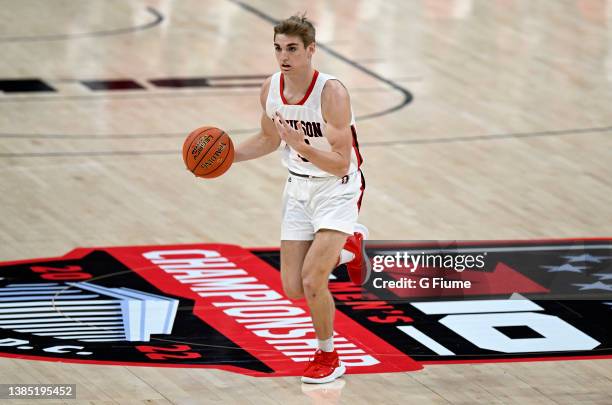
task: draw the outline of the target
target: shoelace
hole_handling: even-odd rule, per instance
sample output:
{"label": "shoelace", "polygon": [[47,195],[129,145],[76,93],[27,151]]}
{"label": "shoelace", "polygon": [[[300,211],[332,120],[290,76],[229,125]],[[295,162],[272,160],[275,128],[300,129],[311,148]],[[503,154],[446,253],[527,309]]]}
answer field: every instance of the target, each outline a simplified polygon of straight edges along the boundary
{"label": "shoelace", "polygon": [[319,368],[322,366],[332,367],[334,363],[334,362],[333,358],[331,361],[326,361],[324,352],[319,349],[314,353],[314,357],[310,358],[309,359],[309,363],[306,369],[308,369],[312,367]]}

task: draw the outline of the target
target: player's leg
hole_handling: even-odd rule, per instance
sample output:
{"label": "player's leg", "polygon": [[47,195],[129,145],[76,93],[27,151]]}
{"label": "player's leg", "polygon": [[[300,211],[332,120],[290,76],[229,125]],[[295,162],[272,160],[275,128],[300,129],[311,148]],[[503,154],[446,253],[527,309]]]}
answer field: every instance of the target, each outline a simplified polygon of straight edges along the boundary
{"label": "player's leg", "polygon": [[294,300],[304,298],[304,293],[302,283],[302,268],[305,257],[312,243],[312,240],[281,240],[280,254],[281,260],[281,278],[284,292],[287,297]]}
{"label": "player's leg", "polygon": [[322,229],[317,232],[308,252],[305,257],[302,269],[302,283],[304,290],[304,294],[310,308],[314,326],[318,339],[323,340],[331,338],[333,334],[333,316],[335,308],[331,294],[328,288],[329,275],[334,268],[340,251],[344,245],[346,239],[348,235],[339,231],[327,229]]}
{"label": "player's leg", "polygon": [[281,227],[281,246],[280,250],[281,260],[281,278],[284,291],[288,298],[293,299],[303,298],[302,275],[302,267],[305,257],[314,237],[314,228],[308,213],[306,201],[307,197],[303,191],[307,185],[305,180],[289,175],[283,194],[283,209]]}
{"label": "player's leg", "polygon": [[302,378],[302,382],[313,383],[325,383],[330,382],[343,375],[346,369],[340,362],[338,354],[333,347],[333,324],[335,309],[333,298],[328,288],[329,276],[338,260],[338,256],[348,234],[339,231],[328,229],[320,229],[316,233],[311,246],[306,255],[302,269],[302,282],[304,290],[304,295],[308,303],[315,332],[319,342],[319,350],[315,353],[314,358],[307,367]]}

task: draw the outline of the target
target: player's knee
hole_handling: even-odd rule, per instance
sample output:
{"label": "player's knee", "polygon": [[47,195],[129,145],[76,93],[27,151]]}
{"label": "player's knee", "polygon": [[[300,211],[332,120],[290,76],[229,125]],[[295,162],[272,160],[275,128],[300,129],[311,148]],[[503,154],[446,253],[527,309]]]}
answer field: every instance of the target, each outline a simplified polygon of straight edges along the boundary
{"label": "player's knee", "polygon": [[322,291],[327,287],[327,278],[322,277],[318,274],[305,274],[302,279],[303,291],[307,298],[314,298]]}
{"label": "player's knee", "polygon": [[283,289],[286,296],[290,299],[294,300],[298,300],[304,298],[304,292],[302,288],[294,286],[283,286]]}
{"label": "player's knee", "polygon": [[283,278],[282,281],[283,290],[285,294],[289,299],[296,300],[304,298],[304,293],[301,281],[303,281],[299,278]]}

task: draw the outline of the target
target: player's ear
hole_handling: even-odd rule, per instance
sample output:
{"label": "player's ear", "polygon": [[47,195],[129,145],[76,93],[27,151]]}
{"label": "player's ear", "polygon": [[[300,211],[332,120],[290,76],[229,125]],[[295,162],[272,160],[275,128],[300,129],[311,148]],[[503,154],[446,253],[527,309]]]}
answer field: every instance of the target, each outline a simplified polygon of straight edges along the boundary
{"label": "player's ear", "polygon": [[311,56],[315,53],[316,49],[316,46],[314,41],[308,45],[307,48],[309,55]]}

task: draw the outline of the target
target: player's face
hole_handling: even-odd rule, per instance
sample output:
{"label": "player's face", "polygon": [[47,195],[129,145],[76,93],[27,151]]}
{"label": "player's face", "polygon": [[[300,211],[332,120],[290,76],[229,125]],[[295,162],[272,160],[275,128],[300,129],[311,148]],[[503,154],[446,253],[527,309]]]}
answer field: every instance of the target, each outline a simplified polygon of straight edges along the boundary
{"label": "player's face", "polygon": [[278,65],[283,73],[289,73],[297,71],[302,71],[306,68],[310,68],[311,59],[314,52],[315,45],[312,43],[305,48],[301,38],[294,36],[288,36],[284,34],[277,34],[274,41],[275,53]]}

